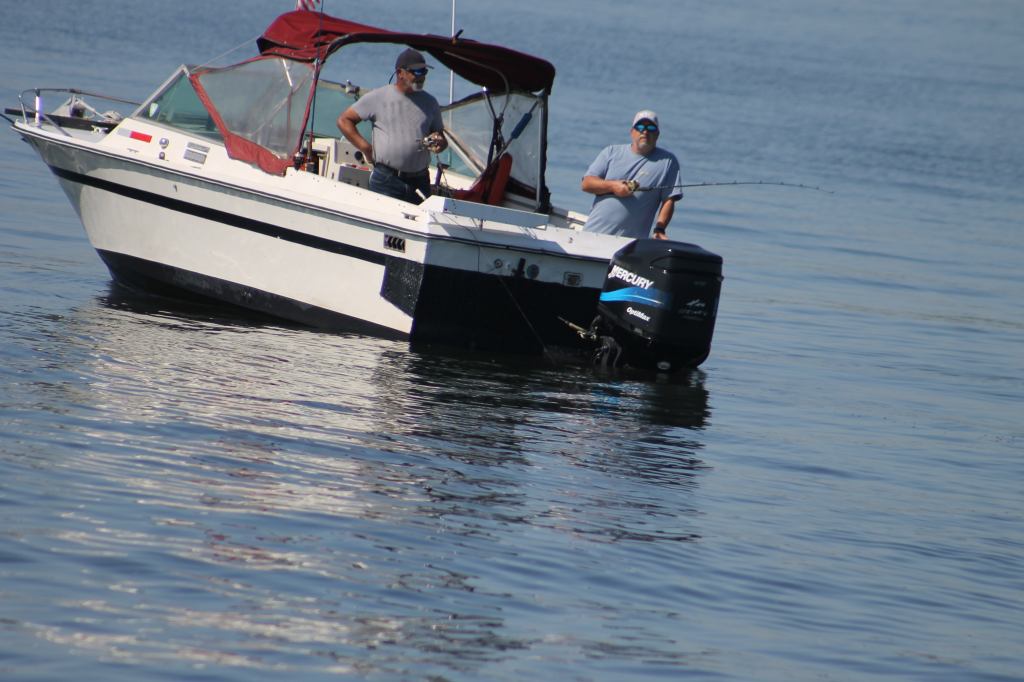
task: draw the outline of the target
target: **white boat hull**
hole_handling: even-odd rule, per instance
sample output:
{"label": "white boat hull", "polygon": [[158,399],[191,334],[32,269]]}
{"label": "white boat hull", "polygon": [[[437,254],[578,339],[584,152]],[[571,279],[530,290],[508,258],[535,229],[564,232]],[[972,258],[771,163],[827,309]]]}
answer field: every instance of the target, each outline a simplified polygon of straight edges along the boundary
{"label": "white boat hull", "polygon": [[[32,143],[53,171],[81,219],[89,239],[117,281],[146,289],[211,298],[308,325],[406,339],[419,343],[534,353],[554,347],[580,347],[580,339],[561,318],[586,326],[592,319],[610,255],[619,242],[543,225],[533,228],[480,220],[409,205],[390,216],[385,209],[397,203],[317,176],[280,178],[253,171],[250,183],[216,180],[19,124],[20,133]],[[339,194],[354,201],[319,201],[317,191]],[[585,244],[582,255],[567,250],[577,239]]]}

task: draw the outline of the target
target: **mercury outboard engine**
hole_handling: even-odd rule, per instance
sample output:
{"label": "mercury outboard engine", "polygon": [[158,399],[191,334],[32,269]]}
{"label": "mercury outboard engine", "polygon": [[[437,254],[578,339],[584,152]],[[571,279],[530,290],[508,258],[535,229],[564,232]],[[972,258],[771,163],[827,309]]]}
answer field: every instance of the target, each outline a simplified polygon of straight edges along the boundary
{"label": "mercury outboard engine", "polygon": [[594,362],[608,366],[629,366],[666,371],[699,366],[709,355],[722,283],[722,258],[693,244],[663,240],[639,239],[620,249],[612,258],[597,308],[598,316],[591,328],[601,341]]}

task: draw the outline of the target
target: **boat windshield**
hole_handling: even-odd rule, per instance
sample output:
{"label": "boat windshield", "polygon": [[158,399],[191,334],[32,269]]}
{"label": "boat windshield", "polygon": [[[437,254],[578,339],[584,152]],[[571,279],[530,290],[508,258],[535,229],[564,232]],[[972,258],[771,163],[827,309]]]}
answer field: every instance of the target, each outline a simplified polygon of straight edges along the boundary
{"label": "boat windshield", "polygon": [[200,98],[206,100],[213,116],[220,118],[221,129],[270,151],[289,164],[301,138],[305,122],[305,117],[314,71],[310,64],[279,58],[257,58],[234,66],[196,70],[192,77]]}
{"label": "boat windshield", "polygon": [[[316,99],[311,110],[310,123],[307,129],[311,128],[316,137],[327,137],[340,138],[341,134],[336,122],[341,114],[357,100],[362,91],[359,87],[350,83],[342,84],[326,80],[322,78],[317,81]],[[368,140],[372,140],[372,121],[362,121],[356,125],[361,134]]]}
{"label": "boat windshield", "polygon": [[209,113],[197,95],[188,79],[188,70],[182,66],[157,94],[141,107],[137,115],[164,125],[180,129],[190,133],[222,142],[222,137]]}
{"label": "boat windshield", "polygon": [[[523,93],[491,95],[481,92],[442,108],[444,122],[453,150],[472,171],[469,175],[474,176],[482,172],[489,160],[506,151],[513,157],[511,177],[529,188],[536,188],[541,172],[541,140],[544,99]],[[497,150],[492,150],[491,145],[495,129],[495,120],[501,121]],[[453,169],[459,170],[458,160],[453,160]]]}

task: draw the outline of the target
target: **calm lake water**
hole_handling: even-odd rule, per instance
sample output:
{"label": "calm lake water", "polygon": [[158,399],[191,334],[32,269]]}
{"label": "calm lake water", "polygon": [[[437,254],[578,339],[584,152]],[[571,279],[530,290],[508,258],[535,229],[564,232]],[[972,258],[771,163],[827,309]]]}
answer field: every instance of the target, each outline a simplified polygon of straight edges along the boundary
{"label": "calm lake water", "polygon": [[[399,343],[266,324],[220,310],[141,300],[114,289],[54,178],[14,133],[0,139],[0,680],[196,680],[325,679],[422,680],[1024,680],[1024,5],[1014,1],[651,1],[638,5],[589,0],[525,1],[513,6],[460,2],[463,34],[545,56],[559,68],[553,101],[549,181],[557,204],[586,211],[578,178],[602,145],[626,140],[633,111],[651,107],[661,114],[663,145],[680,155],[686,181],[788,181],[824,187],[835,194],[777,187],[720,187],[687,191],[669,233],[723,255],[726,275],[713,353],[700,371],[675,379],[606,375],[492,358],[418,354]],[[6,4],[0,31],[0,94],[7,107],[25,87],[66,86],[142,99],[181,62],[204,63],[241,44],[236,60],[253,55],[252,41],[288,0],[238,3],[39,0]],[[448,32],[450,4],[386,1],[348,6],[327,0],[327,12],[402,30]],[[377,85],[388,70],[356,63],[361,84]],[[447,100],[447,78],[438,70],[427,87]]]}

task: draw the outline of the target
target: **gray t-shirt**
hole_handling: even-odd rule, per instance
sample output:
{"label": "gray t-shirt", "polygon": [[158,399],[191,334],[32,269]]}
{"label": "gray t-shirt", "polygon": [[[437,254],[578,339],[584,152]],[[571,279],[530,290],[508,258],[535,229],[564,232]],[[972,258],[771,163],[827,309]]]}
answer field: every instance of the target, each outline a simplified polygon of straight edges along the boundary
{"label": "gray t-shirt", "polygon": [[431,132],[439,132],[444,128],[439,105],[436,99],[427,92],[420,91],[404,94],[391,84],[370,91],[354,103],[353,110],[363,119],[373,122],[373,137],[372,141],[374,160],[404,172],[414,172],[424,170],[430,163],[430,152],[421,146],[421,139]]}
{"label": "gray t-shirt", "polygon": [[[682,196],[681,189],[666,187],[658,190],[638,191],[629,196],[621,198],[609,193],[595,196],[591,211],[585,226],[586,231],[625,236],[632,238],[648,238],[662,202],[670,198],[677,199]],[[681,184],[679,163],[672,153],[657,147],[645,156],[634,153],[630,144],[608,146],[603,149],[587,169],[585,175],[608,180],[635,180],[643,187],[661,187]]]}

